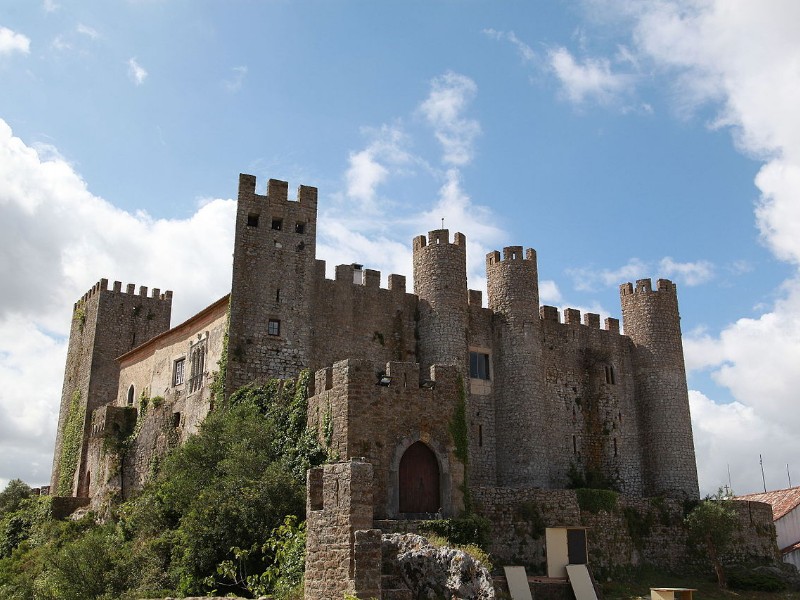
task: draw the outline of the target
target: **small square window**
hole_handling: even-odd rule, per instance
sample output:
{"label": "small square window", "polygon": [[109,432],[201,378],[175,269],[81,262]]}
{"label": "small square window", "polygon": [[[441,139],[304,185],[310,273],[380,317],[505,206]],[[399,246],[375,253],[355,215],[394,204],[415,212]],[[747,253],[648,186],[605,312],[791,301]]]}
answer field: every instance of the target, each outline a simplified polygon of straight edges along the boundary
{"label": "small square window", "polygon": [[174,362],[173,377],[173,386],[181,385],[184,383],[185,363],[185,358],[181,358]]}
{"label": "small square window", "polygon": [[272,219],[272,222],[271,227],[273,230],[280,231],[282,230],[282,219]]}
{"label": "small square window", "polygon": [[305,232],[305,223],[301,222],[297,222],[295,225],[295,233],[302,234]]}
{"label": "small square window", "polygon": [[259,224],[259,215],[257,214],[249,214],[247,218],[247,226],[257,228]]}
{"label": "small square window", "polygon": [[268,322],[268,335],[273,336],[280,336],[280,321],[275,319],[270,319]]}
{"label": "small square window", "polygon": [[470,352],[470,377],[476,379],[490,380],[490,372],[489,355],[485,353],[475,352]]}

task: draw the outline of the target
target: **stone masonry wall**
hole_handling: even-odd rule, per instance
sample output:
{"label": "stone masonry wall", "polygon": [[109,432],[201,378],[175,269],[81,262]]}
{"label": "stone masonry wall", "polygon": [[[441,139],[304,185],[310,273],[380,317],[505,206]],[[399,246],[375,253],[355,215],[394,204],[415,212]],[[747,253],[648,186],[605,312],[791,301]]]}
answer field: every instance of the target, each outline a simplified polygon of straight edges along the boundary
{"label": "stone masonry wall", "polygon": [[[439,464],[441,509],[444,516],[457,515],[463,508],[464,465],[457,458],[450,430],[458,397],[458,380],[455,368],[437,366],[432,369],[429,380],[434,387],[421,387],[419,368],[416,364],[391,362],[382,367],[366,360],[348,360],[337,363],[331,368],[316,373],[316,395],[309,399],[308,424],[318,431],[322,442],[330,445],[331,452],[343,460],[359,457],[372,465],[374,476],[374,505],[376,518],[398,517],[398,469],[403,453],[413,442],[422,441],[435,453]],[[392,378],[389,386],[376,385],[378,371],[384,371]]]}
{"label": "stone masonry wall", "polygon": [[649,279],[638,280],[635,288],[629,283],[620,286],[624,330],[635,346],[634,361],[636,394],[639,401],[640,445],[643,456],[644,495],[668,494],[698,499],[699,493],[680,325],[676,287],[672,282],[661,278],[657,283],[657,289],[653,290]]}
{"label": "stone masonry wall", "polygon": [[82,442],[79,459],[76,464],[70,495],[88,496],[90,480],[86,476],[86,463],[92,411],[113,401],[116,396],[119,372],[117,357],[168,329],[171,312],[172,292],[161,293],[156,287],[149,296],[147,287],[141,286],[137,295],[134,284],[129,284],[123,293],[121,282],[114,282],[113,289],[108,290],[108,280],[102,279],[77,302],[74,307],[57,434],[51,483],[54,496],[66,491],[59,488],[67,422],[79,417],[70,415],[70,406],[79,411],[82,422]]}
{"label": "stone masonry wall", "polygon": [[400,361],[407,362],[416,362],[416,340],[415,336],[417,304],[417,297],[406,292],[406,278],[398,275],[388,275],[388,289],[379,288],[380,272],[368,269],[355,273],[364,279],[360,284],[354,282],[354,265],[340,265],[336,267],[336,280],[324,279],[324,261],[317,261],[317,272],[314,295],[314,309],[311,314],[313,325],[313,349],[310,368],[316,370],[348,358],[367,358],[376,362]]}
{"label": "stone masonry wall", "polygon": [[[668,569],[679,569],[703,564],[702,557],[692,552],[687,543],[686,533],[682,525],[684,517],[683,504],[680,500],[661,497],[647,498],[619,495],[612,510],[582,510],[577,490],[552,490],[484,487],[472,489],[476,511],[490,520],[492,527],[490,552],[497,564],[525,565],[530,574],[546,574],[546,553],[544,529],[548,527],[586,527],[589,564],[595,574],[651,564]],[[725,557],[728,561],[777,561],[770,505],[732,501],[730,505],[738,514],[740,523],[737,535],[736,554]],[[585,490],[590,495],[596,490]]]}
{"label": "stone masonry wall", "polygon": [[336,599],[348,594],[367,599],[381,597],[381,531],[373,529],[372,466],[365,462],[353,460],[330,464],[309,470],[307,477],[307,511],[306,566],[304,584],[304,596],[306,600]]}

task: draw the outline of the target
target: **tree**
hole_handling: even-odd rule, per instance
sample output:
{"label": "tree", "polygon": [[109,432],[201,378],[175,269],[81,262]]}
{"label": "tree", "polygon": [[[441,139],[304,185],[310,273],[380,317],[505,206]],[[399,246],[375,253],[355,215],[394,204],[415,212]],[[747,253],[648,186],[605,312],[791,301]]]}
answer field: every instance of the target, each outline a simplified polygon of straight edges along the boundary
{"label": "tree", "polygon": [[0,494],[0,516],[12,512],[16,511],[19,507],[22,501],[30,497],[32,492],[29,486],[19,479],[13,479],[8,484],[4,490]]}
{"label": "tree", "polygon": [[736,514],[732,508],[720,497],[711,497],[701,502],[686,516],[685,523],[691,541],[705,547],[708,557],[712,564],[718,581],[719,587],[723,589],[727,589],[727,580],[720,557],[731,543],[738,524]]}

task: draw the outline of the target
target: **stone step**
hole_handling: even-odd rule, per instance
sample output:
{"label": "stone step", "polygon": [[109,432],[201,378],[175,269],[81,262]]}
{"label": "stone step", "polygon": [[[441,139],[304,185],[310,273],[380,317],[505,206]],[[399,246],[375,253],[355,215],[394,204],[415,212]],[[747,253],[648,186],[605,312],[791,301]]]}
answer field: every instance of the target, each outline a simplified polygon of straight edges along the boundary
{"label": "stone step", "polygon": [[382,589],[381,594],[381,600],[413,600],[412,594],[411,590],[406,588],[402,589],[398,588],[392,589]]}

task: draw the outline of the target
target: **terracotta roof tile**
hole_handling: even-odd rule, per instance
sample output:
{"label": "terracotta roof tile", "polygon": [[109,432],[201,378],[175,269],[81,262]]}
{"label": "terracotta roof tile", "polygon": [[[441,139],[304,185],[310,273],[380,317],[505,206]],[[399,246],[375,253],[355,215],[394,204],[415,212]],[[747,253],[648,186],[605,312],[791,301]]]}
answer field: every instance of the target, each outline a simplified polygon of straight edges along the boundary
{"label": "terracotta roof tile", "polygon": [[773,519],[777,520],[784,516],[800,504],[800,486],[786,489],[770,491],[765,493],[757,493],[738,496],[734,499],[762,502],[772,505],[773,511]]}
{"label": "terracotta roof tile", "polygon": [[786,547],[781,550],[781,554],[784,555],[797,550],[800,550],[800,541],[798,541],[791,545]]}

